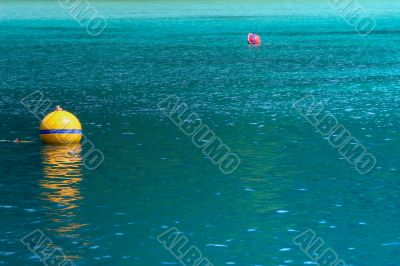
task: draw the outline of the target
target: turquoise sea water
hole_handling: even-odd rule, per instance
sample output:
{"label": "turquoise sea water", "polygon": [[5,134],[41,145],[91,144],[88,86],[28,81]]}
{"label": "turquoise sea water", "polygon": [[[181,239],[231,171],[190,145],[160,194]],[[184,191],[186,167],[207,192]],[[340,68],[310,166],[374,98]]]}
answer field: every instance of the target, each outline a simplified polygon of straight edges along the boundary
{"label": "turquoise sea water", "polygon": [[[314,262],[291,241],[301,232],[311,229],[349,265],[400,265],[400,214],[399,147],[400,65],[399,4],[362,2],[367,11],[377,20],[376,31],[366,37],[358,36],[352,27],[340,18],[328,3],[263,4],[259,3],[128,3],[90,2],[107,21],[107,29],[98,37],[92,37],[56,3],[25,2],[21,4],[2,2],[0,6],[0,140],[20,138],[37,141],[30,144],[0,142],[0,265],[44,265],[19,240],[38,228],[77,265],[179,265],[179,261],[155,239],[168,228],[175,226],[215,265],[306,265]],[[83,164],[88,147],[84,145],[78,155],[72,156],[65,147],[44,146],[38,142],[38,120],[21,103],[21,99],[38,89],[56,105],[60,105],[80,117],[87,138],[106,156],[102,167],[90,172]],[[293,102],[309,94],[313,95],[376,157],[377,166],[369,175],[360,175],[292,106]],[[172,93],[178,95],[241,159],[240,167],[232,174],[226,176],[157,108],[157,103]],[[248,32],[258,32],[264,39],[261,47],[247,47],[246,38]]]}

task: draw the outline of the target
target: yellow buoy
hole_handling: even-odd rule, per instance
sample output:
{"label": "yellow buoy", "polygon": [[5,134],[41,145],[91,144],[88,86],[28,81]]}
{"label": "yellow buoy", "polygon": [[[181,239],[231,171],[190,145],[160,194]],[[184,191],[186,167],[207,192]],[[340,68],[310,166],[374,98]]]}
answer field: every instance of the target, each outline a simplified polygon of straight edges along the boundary
{"label": "yellow buoy", "polygon": [[82,130],[81,125],[78,119],[72,114],[68,112],[63,111],[61,107],[57,106],[56,110],[47,115],[42,121],[40,125],[40,137],[43,142],[49,144],[76,144],[80,142],[82,135]]}

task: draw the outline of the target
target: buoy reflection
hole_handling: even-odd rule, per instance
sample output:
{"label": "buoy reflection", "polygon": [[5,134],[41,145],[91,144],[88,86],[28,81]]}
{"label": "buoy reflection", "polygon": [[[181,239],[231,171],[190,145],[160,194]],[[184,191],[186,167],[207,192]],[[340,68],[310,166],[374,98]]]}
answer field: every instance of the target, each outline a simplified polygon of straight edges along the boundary
{"label": "buoy reflection", "polygon": [[44,178],[40,181],[40,185],[44,190],[41,194],[41,198],[51,204],[46,204],[51,221],[55,223],[56,227],[54,230],[61,235],[68,234],[69,237],[74,236],[74,232],[79,228],[86,225],[74,222],[75,213],[75,209],[79,207],[79,203],[83,198],[79,189],[79,184],[82,179],[82,167],[81,144],[76,145],[62,146],[43,146],[42,150],[43,164],[43,170]]}

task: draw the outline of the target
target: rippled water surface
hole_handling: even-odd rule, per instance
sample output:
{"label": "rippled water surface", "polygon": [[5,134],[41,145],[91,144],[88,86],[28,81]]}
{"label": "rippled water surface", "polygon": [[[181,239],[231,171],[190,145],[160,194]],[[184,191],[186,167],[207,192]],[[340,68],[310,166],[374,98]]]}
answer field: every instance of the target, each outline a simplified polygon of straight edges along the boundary
{"label": "rippled water surface", "polygon": [[[179,265],[179,261],[156,240],[157,236],[174,225],[215,265],[301,265],[314,263],[291,240],[306,229],[312,230],[349,265],[400,265],[400,229],[399,143],[400,67],[399,4],[364,4],[377,21],[376,31],[366,37],[360,36],[338,16],[328,2],[319,4],[241,4],[225,3],[211,4],[113,3],[91,3],[107,21],[108,27],[98,38],[91,37],[56,3],[0,3],[0,140],[11,140],[17,137],[36,142],[18,144],[0,141],[0,265],[44,265],[19,240],[38,228],[77,265]],[[38,142],[38,120],[21,103],[21,99],[38,89],[56,105],[60,105],[80,117],[87,138],[104,153],[105,161],[99,169],[90,172],[84,165],[88,146],[76,146],[73,153],[66,147],[44,146]],[[292,107],[292,103],[308,94],[314,95],[376,158],[377,166],[369,175],[361,175]],[[172,93],[178,95],[241,159],[240,167],[232,174],[226,176],[157,108],[157,103]],[[261,47],[247,47],[246,40],[247,32],[258,32],[264,39]]]}

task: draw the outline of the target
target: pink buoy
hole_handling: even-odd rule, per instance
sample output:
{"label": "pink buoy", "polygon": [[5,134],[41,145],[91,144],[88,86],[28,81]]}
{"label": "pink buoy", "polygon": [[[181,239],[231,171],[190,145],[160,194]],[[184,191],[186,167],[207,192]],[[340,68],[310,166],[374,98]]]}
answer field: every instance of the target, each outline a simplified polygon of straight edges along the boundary
{"label": "pink buoy", "polygon": [[251,33],[249,33],[248,36],[248,43],[253,45],[257,45],[261,44],[261,39],[259,35]]}

